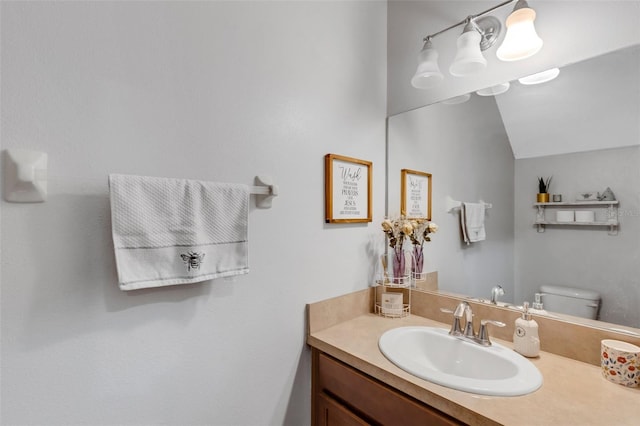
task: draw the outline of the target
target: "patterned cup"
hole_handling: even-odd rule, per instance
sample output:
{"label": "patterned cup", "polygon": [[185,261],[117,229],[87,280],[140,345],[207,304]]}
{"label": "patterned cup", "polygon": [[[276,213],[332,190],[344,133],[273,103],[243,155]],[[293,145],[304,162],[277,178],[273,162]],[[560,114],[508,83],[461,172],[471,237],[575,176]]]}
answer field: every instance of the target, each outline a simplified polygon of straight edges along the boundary
{"label": "patterned cup", "polygon": [[630,387],[638,387],[640,384],[640,347],[629,343],[615,340],[601,340],[601,361],[602,375],[611,382]]}

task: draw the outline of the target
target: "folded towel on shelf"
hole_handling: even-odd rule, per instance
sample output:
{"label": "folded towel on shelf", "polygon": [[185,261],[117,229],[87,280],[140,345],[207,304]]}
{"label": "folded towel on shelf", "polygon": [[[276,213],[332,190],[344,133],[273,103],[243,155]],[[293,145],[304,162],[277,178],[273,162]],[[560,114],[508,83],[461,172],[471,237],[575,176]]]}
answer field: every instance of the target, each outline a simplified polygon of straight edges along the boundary
{"label": "folded towel on shelf", "polygon": [[485,240],[486,234],[484,223],[485,211],[485,203],[462,203],[461,210],[461,215],[460,215],[464,241],[469,245],[470,243]]}
{"label": "folded towel on shelf", "polygon": [[216,278],[234,276],[248,273],[248,221],[249,189],[247,185],[207,182],[202,181],[111,174],[109,178],[113,237],[119,285],[122,290],[129,290],[199,282]]}

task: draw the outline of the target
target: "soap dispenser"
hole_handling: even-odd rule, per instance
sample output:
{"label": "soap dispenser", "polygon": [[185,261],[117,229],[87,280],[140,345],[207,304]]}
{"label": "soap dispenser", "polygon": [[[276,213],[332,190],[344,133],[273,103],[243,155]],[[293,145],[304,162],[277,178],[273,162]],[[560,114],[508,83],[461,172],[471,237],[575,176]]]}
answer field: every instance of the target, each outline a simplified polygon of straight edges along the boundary
{"label": "soap dispenser", "polygon": [[513,338],[514,350],[526,357],[536,357],[539,355],[540,343],[538,331],[538,325],[536,321],[532,319],[531,315],[529,312],[529,303],[524,301],[523,308],[523,312],[522,317],[517,319],[515,323],[515,329]]}
{"label": "soap dispenser", "polygon": [[541,298],[541,294],[539,293],[535,293],[535,299],[530,310],[531,313],[536,314],[547,314],[547,313],[544,309],[543,302],[542,304]]}

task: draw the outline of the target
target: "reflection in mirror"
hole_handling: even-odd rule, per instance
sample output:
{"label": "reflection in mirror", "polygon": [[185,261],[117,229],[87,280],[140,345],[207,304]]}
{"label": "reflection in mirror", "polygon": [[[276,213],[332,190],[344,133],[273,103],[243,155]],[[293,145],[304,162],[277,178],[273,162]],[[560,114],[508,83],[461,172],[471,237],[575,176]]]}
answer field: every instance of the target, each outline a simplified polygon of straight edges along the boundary
{"label": "reflection in mirror", "polygon": [[[640,127],[640,47],[635,46],[564,67],[556,79],[540,85],[524,85],[515,80],[507,92],[496,96],[480,97],[473,93],[465,103],[439,103],[390,117],[388,133],[388,215],[397,215],[400,210],[400,170],[406,168],[433,174],[433,220],[440,225],[439,238],[431,243],[425,252],[425,270],[437,270],[440,290],[489,300],[493,286],[501,285],[505,292],[502,301],[520,306],[524,300],[531,302],[544,285],[576,288],[600,295],[601,307],[595,310],[598,319],[609,324],[640,328]],[[619,222],[618,233],[611,236],[607,226],[565,224],[548,226],[541,232],[535,227],[537,180],[541,176],[553,176],[549,193],[562,195],[562,202],[575,201],[580,192],[602,192],[609,186],[619,203],[615,214]],[[447,211],[446,197],[467,202],[484,201],[493,205],[485,214],[486,241],[468,244],[462,243],[459,210]],[[546,208],[547,220],[555,219],[557,209],[594,211],[596,221],[607,220],[607,209],[597,206],[569,206]]]}

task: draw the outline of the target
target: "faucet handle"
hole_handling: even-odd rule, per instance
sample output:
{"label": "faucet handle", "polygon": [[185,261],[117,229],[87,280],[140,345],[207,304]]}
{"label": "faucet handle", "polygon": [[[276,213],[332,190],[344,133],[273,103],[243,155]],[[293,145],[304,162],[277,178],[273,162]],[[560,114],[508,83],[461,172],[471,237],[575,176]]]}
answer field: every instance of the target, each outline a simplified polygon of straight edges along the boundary
{"label": "faucet handle", "polygon": [[477,338],[478,343],[484,346],[491,346],[491,342],[490,339],[487,325],[490,324],[499,327],[504,327],[507,325],[503,322],[483,319],[481,322],[480,329],[478,335],[478,340]]}
{"label": "faucet handle", "polygon": [[450,309],[444,308],[440,308],[441,312],[450,314],[454,315],[453,322],[451,328],[449,332],[450,335],[460,335],[462,334],[462,330],[460,322],[460,317],[456,316],[454,311]]}

